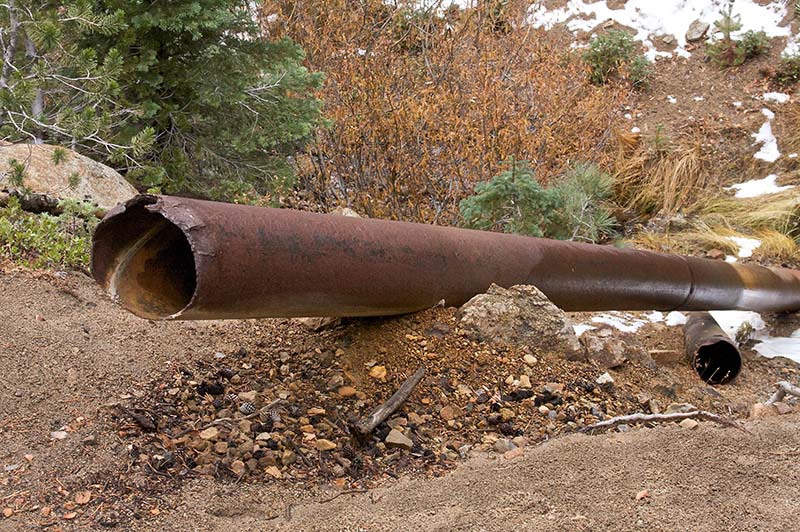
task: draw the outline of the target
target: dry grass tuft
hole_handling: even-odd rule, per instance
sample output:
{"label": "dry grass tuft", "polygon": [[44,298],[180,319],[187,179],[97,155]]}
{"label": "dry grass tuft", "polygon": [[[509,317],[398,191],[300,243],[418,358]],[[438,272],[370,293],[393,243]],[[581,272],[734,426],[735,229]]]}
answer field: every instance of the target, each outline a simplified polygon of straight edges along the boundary
{"label": "dry grass tuft", "polygon": [[761,245],[753,252],[756,258],[784,263],[797,261],[799,257],[797,242],[789,236],[781,232],[770,229],[766,229],[759,232],[756,236],[761,241]]}
{"label": "dry grass tuft", "polygon": [[774,194],[765,195],[753,198],[739,198],[729,197],[707,200],[697,207],[697,211],[702,219],[711,224],[718,223],[722,221],[732,221],[739,227],[754,232],[765,230],[773,230],[793,238],[800,238],[800,192],[793,189]]}
{"label": "dry grass tuft", "polygon": [[707,186],[708,171],[702,156],[700,143],[696,142],[679,144],[668,150],[656,150],[645,144],[631,153],[626,142],[620,137],[621,146],[615,167],[619,195],[627,207],[638,212],[656,214],[671,214],[691,208],[701,197]]}

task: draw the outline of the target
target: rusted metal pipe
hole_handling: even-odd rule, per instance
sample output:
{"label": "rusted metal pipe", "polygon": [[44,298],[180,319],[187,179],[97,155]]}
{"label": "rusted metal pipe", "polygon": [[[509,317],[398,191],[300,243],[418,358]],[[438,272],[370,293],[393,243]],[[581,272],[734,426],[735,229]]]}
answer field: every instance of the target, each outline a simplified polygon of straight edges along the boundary
{"label": "rusted metal pipe", "polygon": [[742,358],[737,345],[719,326],[712,316],[707,312],[697,312],[690,315],[684,327],[685,349],[691,365],[702,379],[709,384],[725,384],[736,378],[742,368]]}
{"label": "rusted metal pipe", "polygon": [[162,196],[141,195],[111,210],[95,231],[92,261],[93,276],[123,307],[140,316],[153,319],[209,319],[306,316],[361,316],[401,314],[430,307],[441,301],[459,306],[494,283],[506,287],[517,284],[534,284],[559,307],[571,311],[612,310],[677,310],[742,309],[761,311],[779,311],[800,309],[800,272],[612,247],[410,223],[352,218]]}

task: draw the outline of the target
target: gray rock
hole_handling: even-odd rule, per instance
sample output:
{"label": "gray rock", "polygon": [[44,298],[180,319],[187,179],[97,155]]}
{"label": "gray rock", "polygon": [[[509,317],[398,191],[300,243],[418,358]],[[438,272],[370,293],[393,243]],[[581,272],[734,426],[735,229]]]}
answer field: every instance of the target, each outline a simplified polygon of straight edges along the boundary
{"label": "gray rock", "polygon": [[682,413],[692,412],[698,410],[698,408],[690,403],[672,403],[665,409],[665,414]]}
{"label": "gray rock", "polygon": [[620,366],[629,360],[637,362],[652,370],[656,370],[657,366],[650,355],[634,337],[626,335],[622,336],[608,333],[609,328],[587,331],[581,336],[580,340],[586,350],[587,359],[595,362],[604,369],[612,369]]}
{"label": "gray rock", "polygon": [[[35,193],[44,194],[57,199],[67,199],[90,200],[103,209],[108,209],[131,198],[137,194],[136,189],[131,185],[115,170],[67,148],[44,144],[0,144],[0,188],[14,188],[9,181],[11,174],[8,160],[15,159],[25,165],[24,186]],[[61,151],[64,159],[58,164],[54,163],[56,149]],[[73,175],[79,176],[77,183],[70,181]]]}
{"label": "gray rock", "polygon": [[388,448],[400,448],[408,450],[411,450],[413,446],[413,441],[409,438],[405,436],[402,432],[396,429],[392,429],[386,437],[385,439],[385,443]]}
{"label": "gray rock", "polygon": [[578,339],[566,314],[552,303],[544,294],[532,285],[517,285],[506,289],[493,284],[486,293],[475,296],[458,310],[460,327],[469,335],[476,339],[496,342],[512,345],[534,344],[545,349],[549,349],[570,359],[585,358],[585,351]]}
{"label": "gray rock", "polygon": [[687,42],[693,42],[698,41],[704,38],[710,27],[710,25],[700,20],[694,20],[690,25],[686,33],[685,37]]}
{"label": "gray rock", "polygon": [[493,447],[496,452],[501,454],[515,449],[517,448],[517,445],[512,441],[508,439],[499,439],[494,443]]}

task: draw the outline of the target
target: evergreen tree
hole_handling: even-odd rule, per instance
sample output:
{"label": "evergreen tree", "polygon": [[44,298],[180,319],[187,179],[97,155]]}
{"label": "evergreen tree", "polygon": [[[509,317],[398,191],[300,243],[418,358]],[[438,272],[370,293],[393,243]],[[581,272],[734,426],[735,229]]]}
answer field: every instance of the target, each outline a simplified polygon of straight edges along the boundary
{"label": "evergreen tree", "polygon": [[0,79],[1,135],[11,141],[30,139],[68,145],[122,169],[134,183],[168,192],[210,197],[224,197],[265,192],[287,181],[293,173],[287,158],[298,151],[321,123],[321,104],[311,93],[321,82],[321,76],[303,68],[303,51],[288,39],[271,42],[258,23],[258,14],[249,2],[232,0],[178,0],[147,2],[140,0],[81,0],[65,3],[13,0],[6,3],[2,23],[3,68]]}

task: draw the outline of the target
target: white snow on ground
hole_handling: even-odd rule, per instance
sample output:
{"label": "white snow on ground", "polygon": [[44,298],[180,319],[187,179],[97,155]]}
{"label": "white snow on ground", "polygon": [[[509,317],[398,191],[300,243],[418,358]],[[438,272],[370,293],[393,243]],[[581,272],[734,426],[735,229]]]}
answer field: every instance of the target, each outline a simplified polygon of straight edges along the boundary
{"label": "white snow on ground", "polygon": [[737,332],[744,323],[749,322],[754,331],[765,329],[766,325],[759,313],[748,311],[727,310],[729,311],[710,311],[711,316],[713,317],[720,327],[731,339],[735,339]]}
{"label": "white snow on ground", "polygon": [[623,332],[634,333],[647,323],[645,320],[635,318],[629,314],[611,313],[605,313],[593,317],[591,321],[594,323],[600,323],[608,325],[617,329]]}
{"label": "white snow on ground", "polygon": [[778,186],[776,182],[778,175],[772,174],[760,180],[751,180],[725,188],[728,190],[736,190],[735,197],[740,198],[751,198],[763,195],[776,193],[794,188],[792,185],[782,186]]}
{"label": "white snow on ground", "polygon": [[672,104],[673,104],[677,103],[677,99],[673,96],[669,95],[667,97],[668,102]]}
{"label": "white snow on ground", "polygon": [[772,101],[778,103],[785,103],[789,101],[791,97],[787,94],[778,92],[768,92],[763,94],[763,100],[768,101]]}
{"label": "white snow on ground", "polygon": [[771,122],[774,117],[774,113],[765,107],[761,112],[767,119],[758,132],[751,135],[755,139],[754,144],[762,144],[761,149],[753,156],[757,159],[763,160],[767,162],[775,162],[781,155],[777,144],[777,140],[772,131]]}
{"label": "white snow on ground", "polygon": [[[711,24],[720,18],[720,12],[727,0],[630,0],[620,9],[609,9],[607,0],[586,3],[582,0],[569,0],[565,8],[549,9],[536,2],[530,11],[529,20],[534,27],[548,29],[558,24],[566,23],[567,28],[574,33],[581,31],[588,32],[610,18],[624,26],[633,28],[636,33],[635,38],[647,48],[646,56],[652,61],[658,56],[672,57],[672,53],[656,51],[653,41],[656,36],[673,35],[677,45],[675,53],[683,57],[691,56],[686,49],[685,34],[691,22],[697,19]],[[793,37],[789,28],[778,25],[787,15],[785,2],[774,2],[764,6],[760,5],[754,0],[736,0],[733,13],[741,15],[742,29],[737,33],[742,33],[748,30],[763,30],[771,37]]]}
{"label": "white snow on ground", "polygon": [[573,326],[576,336],[580,337],[583,333],[587,331],[596,329],[596,327],[590,325],[584,324],[574,324]]}
{"label": "white snow on ground", "polygon": [[754,250],[758,248],[761,244],[761,240],[743,237],[727,237],[740,248],[736,257],[732,256],[726,256],[725,261],[731,263],[737,262],[738,258],[744,258],[751,257]]}
{"label": "white snow on ground", "polygon": [[687,321],[687,316],[677,311],[673,311],[668,314],[665,323],[668,326],[676,326],[685,324]]}
{"label": "white snow on ground", "polygon": [[766,331],[766,325],[758,313],[746,311],[710,311],[711,315],[729,337],[735,340],[736,333],[744,323],[749,322],[754,331],[752,339],[756,342],[753,349],[764,357],[771,358],[780,356],[788,358],[800,364],[800,330],[796,331],[789,337],[772,337]]}
{"label": "white snow on ground", "polygon": [[[641,318],[629,313],[617,312],[611,312],[599,314],[590,318],[593,323],[608,325],[623,332],[630,333],[636,332],[648,323],[658,323],[663,322],[668,326],[677,326],[686,323],[687,319],[685,315],[676,311],[671,312],[665,316],[661,311],[653,311],[642,316]],[[593,326],[585,324],[575,324],[573,327],[578,337],[588,330],[592,330],[598,328]]]}

